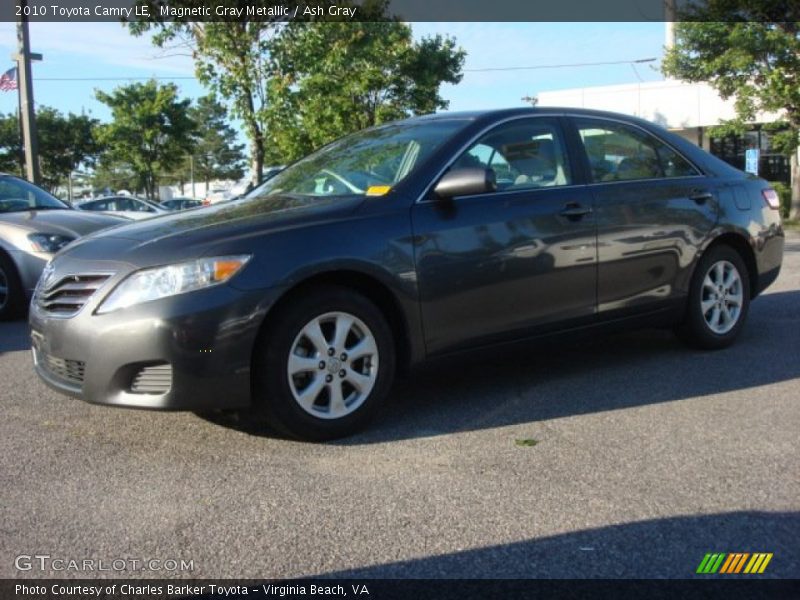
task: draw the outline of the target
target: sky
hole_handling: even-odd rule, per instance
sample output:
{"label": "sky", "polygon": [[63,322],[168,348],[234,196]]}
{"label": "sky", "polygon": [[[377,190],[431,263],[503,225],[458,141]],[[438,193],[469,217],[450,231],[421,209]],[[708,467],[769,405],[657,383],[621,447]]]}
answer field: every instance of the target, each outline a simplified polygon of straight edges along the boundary
{"label": "sky", "polygon": [[[439,33],[452,36],[467,53],[464,76],[459,84],[442,86],[442,96],[450,102],[449,110],[469,110],[523,106],[523,96],[535,96],[539,92],[589,86],[629,83],[664,79],[658,70],[663,52],[664,24],[660,22],[587,23],[411,23],[415,38]],[[192,59],[185,56],[170,56],[152,45],[148,36],[134,37],[118,23],[31,23],[31,51],[44,54],[43,61],[33,63],[35,104],[54,107],[64,112],[86,112],[103,121],[111,118],[108,109],[95,99],[95,90],[109,91],[128,82],[116,78],[161,78],[177,83],[183,96],[197,98],[207,92],[194,78]],[[16,23],[2,22],[0,29],[0,73],[14,66],[9,56],[16,51]],[[642,60],[656,58],[655,63],[575,66],[518,70],[484,70]],[[17,104],[17,92],[0,92],[0,113],[15,112]]]}

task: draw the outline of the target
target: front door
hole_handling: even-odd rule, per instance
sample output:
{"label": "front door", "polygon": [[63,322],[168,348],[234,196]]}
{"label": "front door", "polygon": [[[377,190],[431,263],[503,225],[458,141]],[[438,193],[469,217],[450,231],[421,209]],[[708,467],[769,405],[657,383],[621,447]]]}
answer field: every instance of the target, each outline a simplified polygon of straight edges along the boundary
{"label": "front door", "polygon": [[496,173],[499,188],[494,192],[443,200],[432,196],[413,206],[412,214],[418,281],[427,349],[432,355],[463,346],[522,337],[561,325],[593,321],[596,307],[596,230],[591,196],[585,185],[575,185],[574,169],[568,156],[560,121],[549,117],[525,117],[500,124],[484,135],[451,164],[450,169],[469,167],[491,167]]}

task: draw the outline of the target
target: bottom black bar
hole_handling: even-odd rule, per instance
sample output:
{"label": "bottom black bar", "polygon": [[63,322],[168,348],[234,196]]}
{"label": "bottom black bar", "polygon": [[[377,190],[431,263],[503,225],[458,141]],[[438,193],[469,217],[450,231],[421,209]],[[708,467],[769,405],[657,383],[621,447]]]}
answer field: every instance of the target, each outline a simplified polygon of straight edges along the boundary
{"label": "bottom black bar", "polygon": [[339,598],[380,600],[501,599],[588,599],[607,598],[616,600],[639,599],[744,599],[800,599],[800,580],[773,580],[737,578],[728,580],[493,580],[378,580],[374,579],[258,580],[100,580],[75,579],[51,580],[0,580],[0,598],[60,600],[100,599],[105,600],[153,600],[186,598],[190,599],[229,600],[246,598],[256,600],[330,600]]}

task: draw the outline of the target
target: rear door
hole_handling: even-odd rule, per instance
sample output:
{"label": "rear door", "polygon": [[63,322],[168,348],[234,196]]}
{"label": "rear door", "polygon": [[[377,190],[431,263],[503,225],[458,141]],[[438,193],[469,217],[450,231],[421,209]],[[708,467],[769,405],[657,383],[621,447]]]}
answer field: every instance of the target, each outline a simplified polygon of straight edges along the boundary
{"label": "rear door", "polygon": [[496,192],[438,200],[431,196],[413,206],[412,214],[419,289],[428,352],[434,354],[459,346],[518,337],[566,324],[590,321],[595,317],[596,283],[596,235],[591,193],[576,182],[576,170],[569,157],[560,119],[549,117],[525,117],[502,123],[488,131],[456,158],[449,168],[485,167],[494,169],[499,184]]}
{"label": "rear door", "polygon": [[598,309],[600,316],[612,317],[622,313],[647,311],[678,304],[687,293],[692,269],[701,246],[717,220],[717,201],[712,182],[677,151],[645,129],[631,124],[608,119],[575,117],[573,121],[583,146],[590,176],[598,229]]}

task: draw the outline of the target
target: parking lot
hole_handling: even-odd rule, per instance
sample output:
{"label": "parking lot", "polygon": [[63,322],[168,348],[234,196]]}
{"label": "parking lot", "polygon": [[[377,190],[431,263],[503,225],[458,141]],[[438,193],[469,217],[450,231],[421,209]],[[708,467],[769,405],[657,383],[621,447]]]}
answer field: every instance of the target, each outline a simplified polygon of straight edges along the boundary
{"label": "parking lot", "polygon": [[790,233],[782,275],[764,296],[755,301],[739,344],[714,354],[685,349],[669,332],[651,330],[576,343],[489,353],[435,363],[397,383],[388,410],[365,434],[329,445],[298,443],[248,431],[230,422],[215,422],[190,413],[153,413],[91,406],[48,390],[32,372],[26,323],[0,323],[0,577],[95,576],[99,573],[18,571],[14,560],[20,555],[44,554],[68,560],[125,558],[193,561],[193,572],[104,572],[99,575],[276,578],[309,576],[410,577],[691,577],[706,552],[774,552],[765,576],[800,577],[800,235]]}

